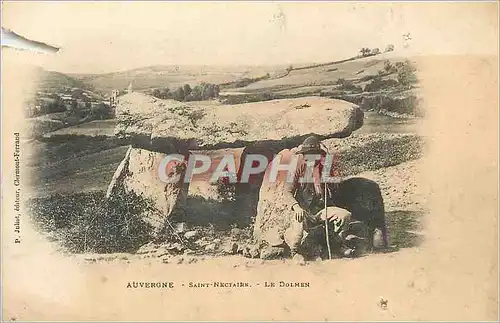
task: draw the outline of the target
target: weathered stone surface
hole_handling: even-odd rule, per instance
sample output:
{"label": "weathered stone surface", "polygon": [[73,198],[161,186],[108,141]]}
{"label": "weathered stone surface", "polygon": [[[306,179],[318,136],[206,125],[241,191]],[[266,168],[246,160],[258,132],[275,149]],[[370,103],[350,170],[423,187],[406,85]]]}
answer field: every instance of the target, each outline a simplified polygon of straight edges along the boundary
{"label": "weathered stone surface", "polygon": [[268,260],[280,258],[284,257],[284,247],[283,247],[266,246],[261,249],[260,256],[261,259]]}
{"label": "weathered stone surface", "polygon": [[181,234],[187,231],[187,224],[184,222],[178,222],[173,225],[176,232]]}
{"label": "weathered stone surface", "polygon": [[187,239],[193,239],[199,236],[199,232],[195,230],[193,231],[189,231],[184,234],[184,237]]}
{"label": "weathered stone surface", "polygon": [[222,248],[223,253],[232,255],[237,253],[238,248],[238,244],[237,244],[233,242],[227,242]]}
{"label": "weathered stone surface", "polygon": [[271,144],[284,143],[291,147],[297,146],[309,134],[314,133],[324,138],[346,137],[363,125],[363,111],[356,105],[346,101],[317,97],[310,97],[276,100],[235,105],[199,104],[184,103],[171,100],[162,100],[140,93],[130,93],[120,97],[116,112],[118,123],[115,129],[115,135],[119,138],[129,141],[135,146],[155,151],[168,153],[185,149],[215,149],[233,147],[243,147],[256,142],[263,142]]}
{"label": "weathered stone surface", "polygon": [[182,210],[187,195],[188,187],[182,180],[185,171],[185,167],[174,167],[170,175],[180,175],[179,181],[174,183],[164,183],[159,179],[158,174],[159,163],[164,158],[165,154],[145,150],[131,147],[118,167],[109,185],[106,195],[107,199],[118,198],[128,198],[132,193],[149,201],[155,210],[155,212],[144,212],[145,220],[152,225],[155,230],[159,232],[164,228],[167,217],[177,210]]}
{"label": "weathered stone surface", "polygon": [[206,245],[204,249],[206,250],[204,251],[208,251],[212,252],[216,250],[217,246],[215,243],[211,243],[211,244]]}
{"label": "weathered stone surface", "polygon": [[270,245],[268,246],[274,247],[282,245],[284,243],[284,239],[281,235],[277,227],[272,227],[268,230],[267,230],[263,237],[263,241],[264,240]]}

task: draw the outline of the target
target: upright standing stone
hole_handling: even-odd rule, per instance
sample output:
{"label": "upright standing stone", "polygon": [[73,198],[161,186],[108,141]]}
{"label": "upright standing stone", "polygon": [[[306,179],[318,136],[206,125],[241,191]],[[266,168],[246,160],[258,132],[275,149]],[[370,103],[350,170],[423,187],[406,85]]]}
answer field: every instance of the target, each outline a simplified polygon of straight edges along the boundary
{"label": "upright standing stone", "polygon": [[186,168],[185,164],[174,162],[170,165],[169,172],[170,177],[175,176],[179,176],[178,180],[172,183],[165,183],[161,181],[158,174],[161,160],[166,156],[166,154],[130,147],[116,171],[108,188],[106,196],[109,200],[115,197],[126,198],[132,194],[139,196],[151,202],[156,212],[145,213],[145,220],[153,226],[157,232],[162,230],[166,223],[166,219],[175,212],[181,212],[185,203],[189,186],[183,182]]}

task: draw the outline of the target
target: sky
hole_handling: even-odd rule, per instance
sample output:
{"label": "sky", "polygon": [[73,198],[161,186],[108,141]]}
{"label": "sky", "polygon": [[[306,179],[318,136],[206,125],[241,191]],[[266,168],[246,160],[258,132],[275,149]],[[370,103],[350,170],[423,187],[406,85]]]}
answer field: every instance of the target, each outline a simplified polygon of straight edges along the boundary
{"label": "sky", "polygon": [[[2,26],[26,37],[62,48],[57,54],[38,54],[29,56],[29,60],[48,69],[69,73],[104,73],[154,65],[281,65],[331,61],[353,56],[363,47],[384,49],[388,44],[393,44],[402,55],[437,54],[498,54],[498,4],[494,2],[487,3],[335,2],[210,2],[27,2],[3,2],[2,7]],[[411,40],[408,47],[404,47],[404,36],[410,32]]]}

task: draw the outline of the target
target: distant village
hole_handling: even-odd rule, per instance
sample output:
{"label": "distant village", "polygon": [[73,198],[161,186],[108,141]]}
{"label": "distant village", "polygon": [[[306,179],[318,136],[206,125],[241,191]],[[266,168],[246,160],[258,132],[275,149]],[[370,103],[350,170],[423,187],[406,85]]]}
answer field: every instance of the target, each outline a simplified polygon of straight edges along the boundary
{"label": "distant village", "polygon": [[113,90],[109,95],[101,95],[85,89],[75,87],[71,88],[67,87],[62,89],[51,91],[37,91],[31,100],[25,103],[25,115],[29,118],[43,117],[45,119],[50,118],[71,120],[70,124],[99,120],[111,119],[115,117],[115,109],[118,102],[118,97],[123,94],[129,92],[133,92],[131,82],[126,90]]}

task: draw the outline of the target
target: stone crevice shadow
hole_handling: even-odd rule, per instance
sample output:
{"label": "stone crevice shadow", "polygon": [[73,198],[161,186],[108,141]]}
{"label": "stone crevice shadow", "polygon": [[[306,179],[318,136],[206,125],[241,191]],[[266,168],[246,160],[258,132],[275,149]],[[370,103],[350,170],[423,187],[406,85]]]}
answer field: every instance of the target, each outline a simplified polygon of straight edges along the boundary
{"label": "stone crevice shadow", "polygon": [[211,226],[217,230],[226,230],[235,225],[240,226],[244,226],[242,219],[237,217],[237,214],[234,201],[228,200],[229,201],[224,200],[222,201],[197,195],[189,195],[186,200],[186,203],[184,209],[184,216],[180,220],[191,226]]}

